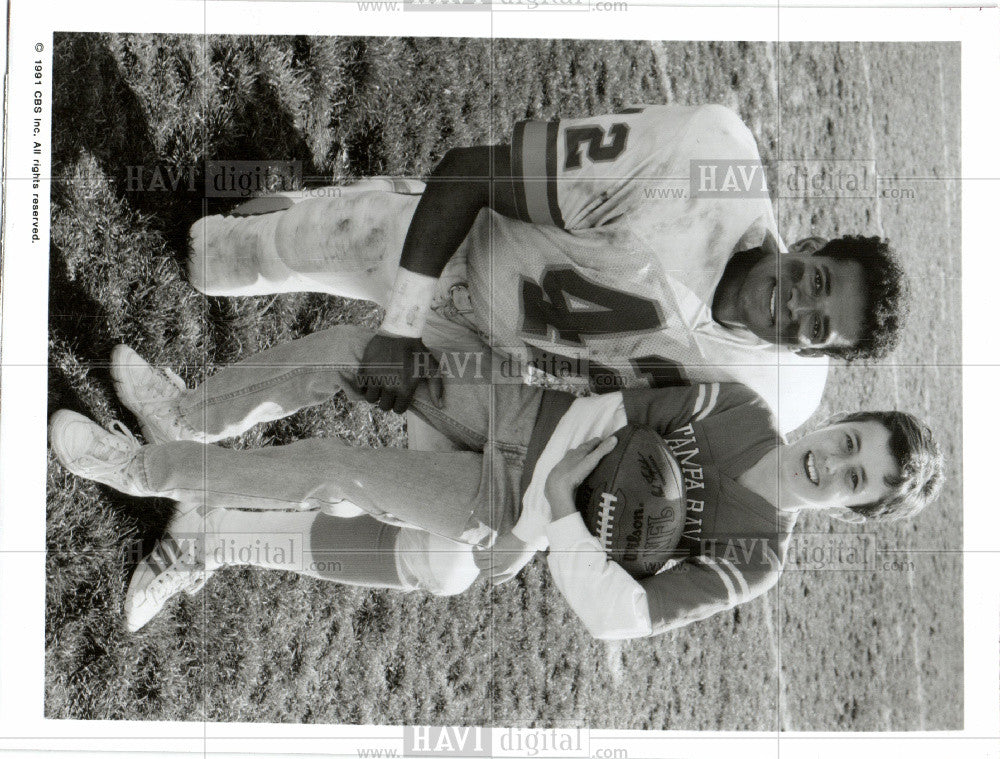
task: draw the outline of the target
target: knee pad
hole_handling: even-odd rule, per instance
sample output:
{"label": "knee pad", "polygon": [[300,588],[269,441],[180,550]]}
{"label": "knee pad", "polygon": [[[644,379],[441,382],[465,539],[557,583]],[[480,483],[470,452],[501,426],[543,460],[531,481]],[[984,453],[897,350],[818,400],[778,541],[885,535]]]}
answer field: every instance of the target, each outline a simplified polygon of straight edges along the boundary
{"label": "knee pad", "polygon": [[400,578],[413,589],[425,590],[437,596],[448,596],[462,593],[472,585],[480,574],[474,560],[471,545],[451,540],[413,527],[402,527],[396,539],[396,560]]}

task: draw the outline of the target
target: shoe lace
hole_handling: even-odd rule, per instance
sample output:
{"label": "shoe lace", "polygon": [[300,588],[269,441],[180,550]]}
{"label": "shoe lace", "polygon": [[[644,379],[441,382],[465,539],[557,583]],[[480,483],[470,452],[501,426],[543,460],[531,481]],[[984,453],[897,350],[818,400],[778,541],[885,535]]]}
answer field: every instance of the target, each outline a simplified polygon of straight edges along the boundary
{"label": "shoe lace", "polygon": [[113,420],[109,426],[109,430],[116,436],[115,440],[122,445],[128,446],[129,450],[141,445],[129,429],[122,424],[119,420]]}
{"label": "shoe lace", "polygon": [[200,569],[192,572],[191,577],[181,589],[185,594],[192,596],[199,592],[206,583],[210,573],[204,569]]}
{"label": "shoe lace", "polygon": [[108,474],[119,470],[130,462],[141,445],[130,431],[119,420],[114,420],[108,428],[108,435],[102,436],[95,442],[95,454],[91,457],[96,465],[92,471],[94,475]]}
{"label": "shoe lace", "polygon": [[193,433],[193,429],[181,418],[179,406],[181,395],[187,388],[183,380],[168,368],[149,367],[149,371],[145,375],[141,391],[149,397],[159,398],[159,400],[147,402],[143,413],[148,420],[170,429]]}
{"label": "shoe lace", "polygon": [[172,397],[186,389],[186,383],[175,373],[167,367],[156,367],[150,366],[144,377],[143,384],[143,390],[152,395],[168,393]]}
{"label": "shoe lace", "polygon": [[169,423],[170,426],[175,427],[180,426],[178,415],[176,399],[170,398],[155,403],[151,403],[146,407],[145,414],[148,417],[153,418],[162,423]]}
{"label": "shoe lace", "polygon": [[189,595],[195,595],[205,584],[211,572],[205,569],[203,564],[187,556],[182,556],[172,563],[169,568],[157,576],[154,582],[157,592],[170,596],[177,592],[184,592]]}

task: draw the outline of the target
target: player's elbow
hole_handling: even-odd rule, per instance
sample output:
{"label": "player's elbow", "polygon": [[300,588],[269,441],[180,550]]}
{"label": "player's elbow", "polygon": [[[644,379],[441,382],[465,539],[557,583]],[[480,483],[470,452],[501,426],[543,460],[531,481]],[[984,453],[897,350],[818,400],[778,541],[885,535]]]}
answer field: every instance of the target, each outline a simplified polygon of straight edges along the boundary
{"label": "player's elbow", "polygon": [[428,179],[428,187],[424,194],[424,200],[430,199],[440,206],[438,213],[443,213],[444,217],[453,220],[461,214],[475,212],[489,204],[490,196],[490,164],[488,147],[452,148],[445,154]]}
{"label": "player's elbow", "polygon": [[441,179],[468,178],[488,175],[489,168],[487,159],[485,169],[480,165],[483,164],[481,153],[484,149],[476,147],[461,147],[448,150],[437,165],[431,174],[432,178]]}
{"label": "player's elbow", "polygon": [[432,172],[431,177],[438,179],[461,179],[466,185],[470,179],[488,180],[495,174],[504,170],[509,162],[507,155],[510,147],[502,145],[482,145],[467,147],[459,147],[448,150]]}
{"label": "player's elbow", "polygon": [[648,637],[653,631],[647,614],[644,619],[639,615],[620,614],[610,618],[603,615],[599,617],[588,619],[582,616],[580,617],[584,627],[593,639],[606,641],[627,640]]}
{"label": "player's elbow", "polygon": [[435,178],[439,179],[458,176],[460,167],[462,162],[461,148],[454,148],[447,151],[431,172],[431,178]]}

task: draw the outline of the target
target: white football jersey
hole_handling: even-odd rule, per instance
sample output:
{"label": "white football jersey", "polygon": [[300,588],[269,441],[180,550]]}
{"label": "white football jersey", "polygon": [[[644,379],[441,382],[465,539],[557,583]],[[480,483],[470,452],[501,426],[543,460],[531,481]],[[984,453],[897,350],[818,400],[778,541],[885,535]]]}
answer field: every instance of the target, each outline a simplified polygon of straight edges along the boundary
{"label": "white football jersey", "polygon": [[748,331],[724,328],[711,318],[711,302],[726,265],[734,252],[759,246],[769,234],[782,251],[754,136],[734,112],[721,106],[652,105],[585,119],[519,122],[512,141],[512,168],[519,221],[490,211],[481,212],[463,245],[474,315],[491,345],[552,373],[586,374],[607,389],[655,384],[732,380],[751,386],[777,412],[783,432],[798,426],[818,407],[828,368],[827,358],[807,359],[760,339]]}

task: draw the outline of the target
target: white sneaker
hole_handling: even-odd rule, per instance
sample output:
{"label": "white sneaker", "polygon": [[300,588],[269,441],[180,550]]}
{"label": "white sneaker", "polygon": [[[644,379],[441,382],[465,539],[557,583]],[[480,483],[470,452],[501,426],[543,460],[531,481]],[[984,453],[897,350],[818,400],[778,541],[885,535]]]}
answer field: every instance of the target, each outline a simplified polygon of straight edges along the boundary
{"label": "white sneaker", "polygon": [[155,495],[146,487],[138,455],[142,447],[132,434],[118,421],[113,422],[111,431],[106,430],[83,415],[67,410],[59,410],[51,418],[49,427],[51,446],[61,464],[72,473],[78,476],[105,484],[121,492],[137,496],[148,496]]}
{"label": "white sneaker", "polygon": [[143,434],[149,443],[160,443],[178,440],[190,440],[203,441],[201,436],[180,416],[179,403],[182,395],[187,389],[183,380],[169,369],[151,366],[127,345],[118,345],[112,350],[110,371],[120,400],[138,419]]}
{"label": "white sneaker", "polygon": [[180,519],[172,520],[165,533],[146,557],[140,562],[132,576],[125,598],[124,607],[127,629],[132,633],[146,625],[164,606],[170,598],[181,592],[194,596],[203,586],[211,573],[204,568],[204,534],[200,531],[200,520],[196,521],[199,527],[183,531],[178,529],[183,521],[192,522],[186,515]]}

